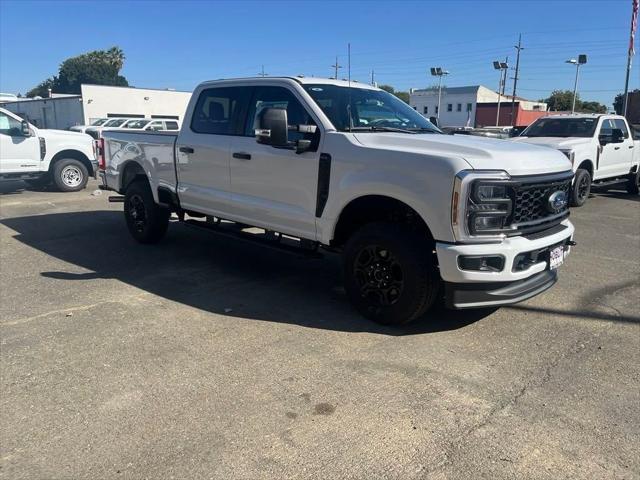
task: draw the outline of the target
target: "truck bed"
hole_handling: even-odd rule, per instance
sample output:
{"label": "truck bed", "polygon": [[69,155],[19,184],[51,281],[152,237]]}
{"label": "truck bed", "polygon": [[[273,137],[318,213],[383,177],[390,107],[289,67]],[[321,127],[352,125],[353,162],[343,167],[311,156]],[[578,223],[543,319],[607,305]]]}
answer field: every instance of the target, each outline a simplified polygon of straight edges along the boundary
{"label": "truck bed", "polygon": [[155,198],[159,187],[165,187],[174,193],[177,181],[174,162],[175,146],[178,134],[170,132],[149,132],[118,130],[105,130],[102,136],[104,143],[105,169],[104,176],[107,187],[112,190],[122,192],[125,171],[130,161],[135,160],[141,165],[146,172],[154,171],[154,175],[150,176],[150,182]]}

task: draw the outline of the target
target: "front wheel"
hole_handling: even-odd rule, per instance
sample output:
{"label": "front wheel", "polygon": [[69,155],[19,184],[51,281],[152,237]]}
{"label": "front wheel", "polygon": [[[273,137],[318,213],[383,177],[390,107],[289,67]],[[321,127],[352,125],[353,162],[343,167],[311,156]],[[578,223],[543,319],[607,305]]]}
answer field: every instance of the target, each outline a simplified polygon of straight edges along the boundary
{"label": "front wheel", "polygon": [[420,317],[432,306],[437,296],[440,285],[440,279],[433,260],[432,244],[401,225],[379,223],[375,223],[364,226],[351,237],[344,250],[344,273],[345,289],[350,300],[362,315],[380,324],[405,324]]}
{"label": "front wheel", "polygon": [[575,175],[573,187],[571,191],[571,201],[570,203],[572,207],[581,207],[586,201],[590,193],[591,185],[591,177],[588,171],[584,169],[578,169]]}
{"label": "front wheel", "polygon": [[145,179],[132,182],[126,190],[124,202],[124,214],[128,229],[131,235],[139,242],[145,244],[157,243],[163,238],[167,230],[169,221],[170,213],[169,209],[162,207],[155,203],[149,183]]}
{"label": "front wheel", "polygon": [[57,160],[53,167],[53,179],[54,183],[59,190],[65,192],[74,192],[84,189],[88,181],[88,171],[86,166],[78,160],[72,158]]}
{"label": "front wheel", "polygon": [[629,174],[629,179],[627,185],[627,192],[633,195],[637,195],[640,191],[640,168],[636,172]]}

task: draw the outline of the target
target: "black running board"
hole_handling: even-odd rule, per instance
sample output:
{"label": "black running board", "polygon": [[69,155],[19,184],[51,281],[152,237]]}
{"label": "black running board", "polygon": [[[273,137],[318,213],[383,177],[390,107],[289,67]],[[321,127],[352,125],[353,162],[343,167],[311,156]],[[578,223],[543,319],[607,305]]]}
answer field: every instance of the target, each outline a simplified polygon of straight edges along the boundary
{"label": "black running board", "polygon": [[325,257],[318,251],[319,243],[307,240],[299,239],[282,235],[278,232],[274,232],[255,227],[264,233],[254,233],[246,232],[247,229],[253,228],[243,224],[238,224],[234,222],[228,222],[217,219],[213,222],[209,216],[208,220],[200,220],[188,219],[181,222],[187,226],[210,232],[220,236],[255,244],[275,250],[307,258],[321,259]]}

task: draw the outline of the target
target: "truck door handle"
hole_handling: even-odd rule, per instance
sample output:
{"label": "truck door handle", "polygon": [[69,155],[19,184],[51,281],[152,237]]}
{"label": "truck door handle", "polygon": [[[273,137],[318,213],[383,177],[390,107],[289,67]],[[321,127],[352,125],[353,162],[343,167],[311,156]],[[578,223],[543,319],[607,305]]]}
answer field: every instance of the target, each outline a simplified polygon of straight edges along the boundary
{"label": "truck door handle", "polygon": [[619,147],[614,147],[615,150],[619,150],[621,148]]}
{"label": "truck door handle", "polygon": [[632,145],[627,147],[630,149],[633,149],[634,147],[634,145]]}
{"label": "truck door handle", "polygon": [[233,158],[245,160],[250,160],[251,158],[251,154],[246,153],[242,152],[236,152],[232,154]]}
{"label": "truck door handle", "polygon": [[194,149],[191,147],[179,147],[179,150],[181,153],[192,154],[194,153]]}

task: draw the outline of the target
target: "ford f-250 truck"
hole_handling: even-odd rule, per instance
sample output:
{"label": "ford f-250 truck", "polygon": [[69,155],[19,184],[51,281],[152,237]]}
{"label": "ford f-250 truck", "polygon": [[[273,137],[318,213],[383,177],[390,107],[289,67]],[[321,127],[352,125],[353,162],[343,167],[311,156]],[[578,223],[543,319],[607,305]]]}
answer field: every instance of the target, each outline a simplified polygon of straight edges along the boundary
{"label": "ford f-250 truck", "polygon": [[0,108],[0,180],[24,180],[35,186],[43,186],[52,182],[60,191],[77,191],[85,188],[89,177],[97,175],[97,164],[94,140],[90,136],[80,133],[59,130],[39,129],[11,112]]}
{"label": "ford f-250 truck", "polygon": [[111,199],[124,201],[124,214],[130,234],[141,243],[157,242],[165,234],[172,211],[182,220],[223,232],[229,220],[245,230],[265,229],[264,237],[283,241],[296,237],[302,248],[325,248],[343,254],[345,287],[348,297],[362,314],[380,323],[403,323],[416,319],[443,297],[449,307],[466,308],[502,305],[525,300],[551,287],[557,281],[557,271],[573,243],[574,228],[568,218],[568,194],[573,176],[567,157],[552,149],[478,137],[445,135],[414,110],[394,96],[370,85],[315,78],[255,78],[205,82],[195,89],[179,134],[106,131],[98,142],[103,187],[125,195]]}
{"label": "ford f-250 truck", "polygon": [[571,160],[575,174],[574,186],[571,191],[570,204],[576,207],[582,206],[587,200],[592,186],[602,187],[618,184],[626,185],[627,191],[631,194],[637,195],[640,190],[640,139],[634,141],[634,133],[623,116],[606,114],[573,114],[569,115],[553,115],[538,119],[512,141],[547,146],[559,150]]}

